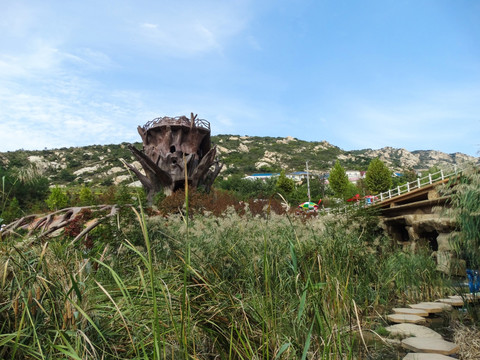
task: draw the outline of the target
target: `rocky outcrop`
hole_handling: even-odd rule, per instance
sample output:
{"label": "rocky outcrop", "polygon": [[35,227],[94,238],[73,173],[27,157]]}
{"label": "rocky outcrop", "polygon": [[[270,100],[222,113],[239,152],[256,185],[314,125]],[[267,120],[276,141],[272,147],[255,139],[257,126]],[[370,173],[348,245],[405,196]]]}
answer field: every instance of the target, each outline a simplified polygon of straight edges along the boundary
{"label": "rocky outcrop", "polygon": [[465,275],[465,261],[456,258],[455,254],[449,242],[455,234],[456,224],[453,219],[433,213],[431,214],[415,214],[403,215],[391,218],[383,218],[383,227],[395,243],[408,251],[416,252],[420,248],[430,248],[432,252],[432,256],[436,259],[438,270],[448,274]]}

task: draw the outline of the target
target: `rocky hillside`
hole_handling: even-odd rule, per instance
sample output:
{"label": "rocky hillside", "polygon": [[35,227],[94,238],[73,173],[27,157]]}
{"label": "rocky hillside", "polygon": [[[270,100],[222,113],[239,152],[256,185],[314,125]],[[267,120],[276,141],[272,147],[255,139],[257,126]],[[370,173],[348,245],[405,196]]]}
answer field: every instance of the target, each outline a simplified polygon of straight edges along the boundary
{"label": "rocky hillside", "polygon": [[[305,161],[309,161],[309,169],[312,173],[327,171],[332,167],[337,158],[346,169],[366,170],[371,159],[378,157],[393,170],[400,171],[407,169],[422,170],[437,166],[442,168],[469,162],[479,162],[478,158],[459,153],[447,154],[437,151],[410,151],[388,147],[376,150],[369,149],[346,151],[325,141],[317,142],[309,142],[289,137],[283,138],[219,135],[212,137],[212,141],[217,147],[219,157],[224,165],[220,176],[226,177],[233,174],[246,175],[258,172],[277,172],[283,169],[288,172],[305,170]],[[89,183],[93,185],[107,185],[134,182],[120,160],[122,159],[134,164],[134,160],[125,143],[117,145],[95,145],[77,148],[64,148],[51,150],[31,151],[20,150],[13,152],[0,153],[0,165],[6,168],[16,168],[24,170],[34,167],[50,179],[52,184],[74,184]],[[137,142],[136,147],[141,148],[141,144]]]}

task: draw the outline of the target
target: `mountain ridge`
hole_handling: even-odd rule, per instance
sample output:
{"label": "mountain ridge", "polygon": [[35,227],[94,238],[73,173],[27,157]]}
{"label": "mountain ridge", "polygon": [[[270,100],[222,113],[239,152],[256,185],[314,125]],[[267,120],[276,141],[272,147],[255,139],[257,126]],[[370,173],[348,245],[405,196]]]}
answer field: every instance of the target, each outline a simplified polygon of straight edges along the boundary
{"label": "mountain ridge", "polygon": [[[284,138],[230,135],[216,135],[211,137],[212,144],[217,146],[219,160],[224,164],[219,177],[226,178],[231,175],[244,176],[260,172],[278,172],[282,170],[286,172],[303,171],[308,160],[309,171],[313,173],[327,172],[338,159],[346,170],[366,170],[372,158],[379,158],[393,171],[411,170],[420,171],[435,167],[444,168],[458,166],[470,162],[479,163],[479,158],[458,152],[449,154],[436,150],[416,150],[411,152],[402,148],[385,147],[380,149],[343,150],[327,141],[306,141],[288,136]],[[94,185],[109,185],[135,182],[122,163],[121,158],[141,169],[127,148],[127,143],[120,144],[96,145],[55,149],[33,150],[21,150],[0,153],[0,164],[5,168],[25,169],[34,167],[40,173],[50,179],[51,185],[59,185],[88,183]],[[135,146],[141,149],[142,144],[138,141]]]}

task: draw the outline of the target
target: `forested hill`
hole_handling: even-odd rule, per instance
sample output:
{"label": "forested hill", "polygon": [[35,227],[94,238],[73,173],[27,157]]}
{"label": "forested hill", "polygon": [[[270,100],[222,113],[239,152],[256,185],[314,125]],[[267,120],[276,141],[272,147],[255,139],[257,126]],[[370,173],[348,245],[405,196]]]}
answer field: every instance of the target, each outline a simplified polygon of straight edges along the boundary
{"label": "forested hill", "polygon": [[[447,154],[437,151],[428,151],[422,150],[410,152],[406,150],[388,147],[377,150],[368,149],[349,151],[345,151],[325,141],[317,142],[309,142],[293,138],[253,137],[229,135],[212,136],[212,143],[216,145],[220,160],[224,165],[220,176],[226,177],[233,174],[244,175],[261,172],[277,172],[283,169],[287,172],[303,171],[307,160],[312,173],[330,170],[337,158],[347,170],[366,170],[371,159],[378,157],[392,170],[400,171],[408,169],[421,170],[435,166],[442,167],[472,161],[478,162],[478,158],[459,153]],[[16,169],[20,171],[27,171],[34,167],[50,179],[51,184],[77,184],[86,183],[107,185],[133,182],[120,160],[122,158],[129,162],[135,161],[125,143],[114,145],[100,145],[32,151],[22,150],[0,153],[0,165],[6,170]],[[135,143],[137,147],[141,148],[141,143]]]}

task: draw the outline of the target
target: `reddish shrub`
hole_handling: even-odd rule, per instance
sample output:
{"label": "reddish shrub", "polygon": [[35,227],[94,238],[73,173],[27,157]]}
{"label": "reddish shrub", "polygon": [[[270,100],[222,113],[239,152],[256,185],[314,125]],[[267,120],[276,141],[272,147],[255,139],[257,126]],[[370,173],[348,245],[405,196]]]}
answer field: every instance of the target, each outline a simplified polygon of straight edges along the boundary
{"label": "reddish shrub", "polygon": [[[238,200],[231,192],[220,190],[214,190],[208,194],[203,193],[195,190],[189,190],[189,214],[201,214],[208,212],[216,216],[223,216],[229,207],[233,207],[239,215],[245,215],[245,203]],[[252,199],[248,201],[250,212],[254,215],[259,215],[263,216],[270,212],[274,212],[278,214],[284,214],[285,212],[279,200],[273,199]],[[157,205],[160,213],[165,216],[169,214],[177,213],[183,211],[185,200],[185,195],[184,191],[180,190],[160,201]]]}

